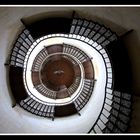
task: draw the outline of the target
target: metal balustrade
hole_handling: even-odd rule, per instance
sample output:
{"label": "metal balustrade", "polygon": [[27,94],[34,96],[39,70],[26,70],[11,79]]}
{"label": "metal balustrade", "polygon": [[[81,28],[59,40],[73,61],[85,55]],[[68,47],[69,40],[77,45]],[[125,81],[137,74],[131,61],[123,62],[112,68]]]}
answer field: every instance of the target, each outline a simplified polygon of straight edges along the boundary
{"label": "metal balustrade", "polygon": [[22,107],[26,110],[27,110],[33,114],[45,117],[48,117],[54,119],[54,106],[46,105],[43,104],[38,102],[32,98],[30,97],[26,98],[24,101],[23,99],[20,103],[21,108]]}
{"label": "metal balustrade", "polygon": [[[128,110],[124,112],[126,113],[123,115],[122,114],[118,115],[119,114],[117,110],[120,108],[117,105],[117,104],[119,101],[119,99],[115,98],[111,93],[110,89],[112,84],[112,78],[110,73],[112,73],[111,64],[110,65],[110,60],[107,56],[106,53],[101,47],[97,46],[96,48],[103,56],[107,65],[108,79],[107,90],[105,103],[104,108],[101,115],[101,120],[100,118],[92,131],[96,132],[94,133],[111,132],[122,132],[125,130],[127,122],[129,119],[129,118],[125,116],[127,114],[130,112],[130,108],[129,110],[130,105],[128,101],[123,100],[121,101],[122,109],[121,107],[121,112],[125,110],[125,107],[128,107]],[[90,96],[88,96],[89,94],[89,85],[87,84],[86,83],[84,89],[80,95],[74,102],[76,109],[79,111],[83,108],[86,103],[84,102],[88,102]],[[43,114],[41,111],[35,111],[36,106],[38,106],[38,109],[41,108],[37,103],[35,107],[34,108],[34,112],[32,108],[32,112],[36,114],[38,114],[38,112],[41,116],[41,112]],[[71,49],[70,47],[68,48],[63,49],[63,51],[67,52],[73,52],[74,54],[74,50],[71,51]],[[129,97],[126,93],[125,95],[121,97],[125,98],[130,99],[130,95]],[[116,122],[116,129],[113,124]],[[28,106],[26,105],[23,107],[25,108]],[[118,127],[120,124],[121,128]],[[115,105],[114,102],[117,102]],[[120,118],[120,121],[115,121],[118,120],[119,120]],[[114,117],[118,117],[117,119]],[[35,102],[32,103],[35,104]],[[27,108],[30,109],[30,107]],[[115,110],[116,112],[116,113],[114,112]],[[75,56],[77,56],[76,54]],[[116,114],[113,114],[114,113]]]}
{"label": "metal balustrade", "polygon": [[[64,35],[64,37],[73,38],[89,44],[100,53],[106,65],[107,81],[105,89],[105,97],[103,105],[99,116],[95,123],[89,132],[90,133],[119,133],[126,132],[130,120],[131,106],[131,101],[132,97],[130,93],[118,91],[115,91],[113,88],[114,77],[113,76],[114,72],[112,69],[112,63],[109,53],[106,49],[111,42],[116,41],[118,37],[115,32],[108,28],[103,25],[99,24],[99,23],[84,19],[74,18],[71,25],[70,32],[68,35]],[[23,68],[24,60],[25,62],[25,57],[31,45],[33,44],[34,40],[30,33],[26,28],[19,36],[11,53],[9,66],[10,65]],[[37,101],[31,97],[27,97],[27,98],[23,100],[19,103],[21,107],[30,112],[37,115],[54,119],[55,107],[54,105],[48,105],[41,103]],[[95,81],[91,79],[84,79],[84,86],[81,92],[77,98],[73,102],[78,112],[86,105],[93,91]],[[73,56],[78,59],[81,63],[85,62],[89,58],[84,52],[79,49],[63,43],[63,50],[58,51],[65,54],[69,54]],[[35,59],[32,68],[32,72],[38,72],[42,63],[46,57],[50,54],[54,53],[45,48],[40,51],[38,55]],[[56,92],[49,90],[41,83],[34,86],[43,95],[51,98],[56,99]],[[80,77],[77,77],[74,83],[67,89],[70,96],[75,92],[79,85]],[[66,55],[63,56],[70,60],[73,64],[77,63],[71,59]],[[55,35],[50,35],[50,37],[55,37]]]}
{"label": "metal balustrade", "polygon": [[[55,54],[61,55],[60,56],[65,58],[69,60],[75,65],[77,65],[77,63],[74,59],[67,55],[59,52],[57,54],[57,50],[56,48],[54,49],[48,48],[54,51],[54,56],[53,53],[48,54],[47,52],[48,52],[47,50],[49,49],[45,48],[39,52],[35,59],[33,63],[32,70],[32,75],[33,75],[36,77],[38,77],[38,78],[34,78],[33,76],[32,77],[33,83],[37,91],[43,95],[50,98],[55,99],[57,98],[57,92],[52,90],[50,90],[45,86],[43,85],[42,81],[39,77],[40,76],[39,73],[39,72],[41,68],[41,66],[45,59],[48,58],[53,55],[53,59],[55,55],[56,58],[57,56]],[[81,78],[80,77],[76,77],[75,80],[75,81],[67,90],[67,91],[70,97],[73,93],[74,93],[79,86]],[[59,48],[58,52],[60,50]],[[37,71],[38,73],[36,73]],[[35,75],[37,74],[37,76]]]}
{"label": "metal balustrade", "polygon": [[[97,123],[93,128],[94,132],[97,133],[121,133],[126,132],[127,129],[129,125],[131,109],[131,98],[132,98],[131,94],[127,93],[123,93],[118,91],[113,91],[112,97],[107,97],[105,103],[104,108],[98,120],[99,121],[101,120],[104,125],[102,125],[97,122]],[[103,127],[104,126],[106,127]]]}
{"label": "metal balustrade", "polygon": [[78,19],[74,18],[71,26],[70,34],[74,34],[86,37],[93,40],[94,41],[95,41],[104,47],[106,46],[117,39],[118,38],[115,32],[112,32],[108,27],[107,29],[104,25],[100,25],[99,23],[87,20],[88,19]]}
{"label": "metal balustrade", "polygon": [[37,56],[36,56],[32,66],[32,71],[37,71],[38,72],[40,70],[42,62],[45,60],[48,55],[47,49],[45,48],[39,52]]}
{"label": "metal balustrade", "polygon": [[[79,112],[84,106],[88,100],[90,96],[88,96],[88,92],[90,91],[89,89],[89,85],[87,84],[85,84],[82,94],[80,95],[75,104],[76,107]],[[72,55],[74,54],[77,59],[77,55],[79,60],[80,58],[84,57],[86,58],[80,60],[83,62],[86,62],[88,58],[86,55],[83,55],[85,54],[81,51],[80,50],[76,51],[74,49],[67,45],[63,44],[63,51],[64,53],[68,52],[66,53],[71,53]],[[36,59],[35,59],[36,61],[34,62],[37,62],[34,68],[34,69],[37,68],[36,71],[38,71],[39,70],[39,65],[41,65],[41,61],[43,61],[48,55],[47,51],[46,50],[48,49],[43,49],[46,51],[45,54],[42,50],[42,52],[40,52],[41,56],[38,60]],[[97,45],[96,49],[100,51],[101,54],[105,54],[106,53],[102,48],[101,50],[101,45],[99,50],[99,45],[98,47]],[[38,92],[43,92],[41,91],[45,92],[45,89],[43,89],[43,85],[41,88],[41,84],[36,86],[38,90],[38,86],[40,91]],[[106,63],[108,63],[107,67],[110,68],[111,66],[109,62],[109,60],[110,59],[106,58]],[[74,92],[77,87],[75,86],[72,87],[73,91]],[[111,78],[109,81],[111,85]],[[45,55],[42,55],[42,53],[43,52]],[[79,56],[82,54],[83,56]],[[83,103],[81,102],[86,101]],[[86,99],[86,100],[83,99],[87,98]],[[91,92],[92,94],[92,89]],[[70,90],[69,91],[70,93]]]}
{"label": "metal balustrade", "polygon": [[94,81],[93,80],[85,79],[84,80],[84,85],[83,89],[77,98],[75,99],[74,103],[77,110],[80,111],[87,103],[93,91],[94,85]]}
{"label": "metal balustrade", "polygon": [[76,91],[79,86],[81,78],[80,77],[76,77],[75,80],[75,81],[68,89],[69,96],[70,96]]}
{"label": "metal balustrade", "polygon": [[[79,59],[77,60],[81,59],[82,62],[86,63],[86,61],[89,62],[86,60],[90,60],[86,54],[85,56],[85,53],[76,48],[74,47],[73,49],[71,46],[64,44],[63,45],[63,53],[66,54],[71,54],[71,55],[75,53],[75,58]],[[35,59],[34,64],[33,62],[32,72],[38,72],[40,68],[41,62],[45,60],[49,55],[52,55],[52,53],[48,54],[47,48],[45,48],[41,51],[40,51],[38,55]],[[82,103],[82,107],[79,108],[81,109],[75,108],[79,111],[83,108],[88,101],[88,100],[90,96],[87,92],[87,91],[89,87],[90,95],[92,92],[91,87],[94,88],[92,86],[90,87],[89,85],[87,84],[91,82],[91,81],[87,79],[88,80],[84,80],[86,81],[85,87],[82,89],[84,90],[82,94],[78,97],[81,97],[78,99],[81,103],[83,100],[86,102]],[[42,94],[43,94],[43,95],[51,98],[56,99],[56,93],[57,92],[53,93],[46,89],[43,84],[38,84],[36,85],[35,86],[36,90],[40,91],[38,92]],[[78,88],[79,84],[79,83],[81,79],[80,77],[77,77],[74,83],[71,87],[67,89],[67,90],[69,94],[70,97],[75,91]],[[66,55],[63,56],[66,58],[68,58],[68,56]],[[73,64],[76,64],[75,61],[72,61]],[[42,55],[40,57],[39,58],[40,53]],[[46,51],[45,53],[43,51],[45,50]],[[43,52],[45,55],[43,55],[42,56]],[[70,57],[69,60],[72,60]],[[77,49],[78,50],[78,54],[77,51]],[[55,51],[54,53],[56,53]],[[82,53],[82,57],[81,55]],[[83,58],[84,56],[84,60]]]}
{"label": "metal balustrade", "polygon": [[53,91],[49,89],[45,86],[42,84],[38,84],[40,85],[36,85],[35,87],[38,92],[45,96],[49,98],[56,99],[56,96],[57,92],[55,91]]}
{"label": "metal balustrade", "polygon": [[63,57],[70,61],[70,63],[71,61],[73,65],[76,65],[77,64],[76,61],[73,60],[73,59],[66,55],[63,55]]}
{"label": "metal balustrade", "polygon": [[28,50],[33,42],[34,42],[34,40],[27,29],[26,29],[21,32],[23,33],[21,33],[16,41],[14,46],[12,50],[9,62],[9,65],[20,67],[21,67],[23,68],[25,57],[28,51]]}
{"label": "metal balustrade", "polygon": [[81,62],[85,61],[88,57],[84,52],[79,49],[66,44],[63,44],[63,53],[66,53],[71,55],[75,57]]}
{"label": "metal balustrade", "polygon": [[[107,133],[114,132],[118,133],[125,132],[127,129],[127,125],[123,123],[128,123],[130,118],[127,116],[125,116],[126,114],[129,115],[129,114],[131,110],[131,103],[130,98],[131,100],[131,95],[127,93],[123,93],[122,96],[122,99],[119,98],[121,97],[115,97],[112,95],[111,94],[110,90],[112,87],[112,70],[110,60],[107,56],[106,53],[102,47],[100,47],[103,46],[104,47],[108,45],[113,41],[117,40],[117,35],[111,31],[111,30],[104,27],[99,27],[98,24],[94,23],[92,25],[92,31],[91,29],[89,33],[88,26],[89,25],[88,23],[85,27],[83,24],[78,24],[78,22],[80,23],[82,22],[78,19],[73,19],[71,34],[79,34],[82,36],[87,37],[93,40],[93,42],[96,42],[100,44],[101,46],[97,46],[99,45],[96,45],[96,49],[100,51],[100,52],[103,56],[105,60],[107,69],[108,76],[107,79],[107,88],[106,99],[104,104],[104,108],[102,112],[103,114],[101,115],[103,120],[104,121],[100,121],[100,118],[97,123],[91,131],[95,133],[103,133],[103,132]],[[121,112],[119,116],[119,118],[113,118],[114,116],[109,118],[112,121],[119,120],[120,118],[120,121],[116,121],[116,125],[112,124],[108,119],[108,117],[113,115],[110,114],[111,109],[112,110],[114,110],[113,113],[115,113],[115,115],[119,114],[119,111]],[[114,112],[115,110],[114,109],[120,110],[117,112],[116,110],[116,113]],[[122,115],[123,112],[125,112],[125,115]],[[108,121],[107,125],[103,124],[107,122]],[[86,38],[81,39],[84,40],[86,40]],[[125,99],[123,99],[124,96]],[[97,32],[98,30],[98,34]],[[104,116],[104,120],[103,118]]]}

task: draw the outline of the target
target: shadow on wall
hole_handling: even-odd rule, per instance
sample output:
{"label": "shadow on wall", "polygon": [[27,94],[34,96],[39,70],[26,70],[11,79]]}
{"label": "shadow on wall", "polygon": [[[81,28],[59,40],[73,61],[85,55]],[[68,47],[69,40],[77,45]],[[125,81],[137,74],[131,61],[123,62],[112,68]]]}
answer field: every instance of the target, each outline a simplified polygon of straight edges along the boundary
{"label": "shadow on wall", "polygon": [[132,68],[132,84],[133,92],[134,92],[133,94],[137,96],[140,96],[140,85],[139,87],[140,83],[140,41],[138,37],[138,33],[135,31],[131,32],[133,33],[127,35],[123,40],[124,43],[130,59],[130,61]]}
{"label": "shadow on wall", "polygon": [[9,67],[6,66],[5,68],[6,72],[6,82],[8,86],[7,87],[10,99],[10,106],[14,107],[16,103],[16,101],[11,90],[9,80]]}
{"label": "shadow on wall", "polygon": [[[119,25],[118,25],[110,20],[107,19],[102,16],[100,17],[96,15],[96,12],[95,15],[91,14],[88,12],[82,11],[84,10],[78,10],[80,9],[74,10],[75,9],[71,10],[65,10],[59,11],[45,12],[34,15],[27,17],[23,17],[22,20],[26,23],[24,24],[28,25],[36,21],[38,21],[45,18],[54,17],[63,17],[72,18],[72,15],[75,10],[75,17],[80,18],[85,18],[91,20],[92,20],[99,23],[104,25],[109,28],[113,31],[117,33],[119,35],[121,35],[125,33],[128,29],[125,28]],[[56,24],[57,26],[57,23]]]}
{"label": "shadow on wall", "polygon": [[135,95],[133,99],[133,103],[132,106],[133,104],[132,109],[132,114],[131,118],[133,118],[131,120],[129,130],[128,128],[128,133],[140,133],[140,120],[139,122],[140,118],[140,110],[139,112],[140,108],[140,97],[136,96]]}
{"label": "shadow on wall", "polygon": [[[23,16],[22,21],[24,21],[26,25],[30,25],[32,23],[46,18],[55,17],[64,17],[71,18],[72,16],[73,11],[71,10],[67,10],[69,11],[57,11],[45,12],[34,15],[28,17],[24,17]],[[57,26],[57,23],[56,24]]]}

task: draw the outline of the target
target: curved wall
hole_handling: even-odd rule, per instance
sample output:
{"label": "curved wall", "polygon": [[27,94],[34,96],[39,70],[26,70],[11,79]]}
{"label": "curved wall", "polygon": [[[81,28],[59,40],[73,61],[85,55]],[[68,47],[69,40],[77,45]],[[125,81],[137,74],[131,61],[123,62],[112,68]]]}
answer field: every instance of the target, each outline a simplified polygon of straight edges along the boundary
{"label": "curved wall", "polygon": [[[139,96],[140,91],[140,87],[137,85],[140,85],[140,76],[139,72],[140,62],[139,55],[140,49],[139,45],[140,31],[139,27],[140,23],[139,19],[140,13],[140,8],[118,8],[98,7],[94,8],[94,7],[90,8],[86,7],[53,7],[27,7],[29,8],[23,7],[1,7],[0,10],[0,47],[0,79],[1,77],[0,84],[0,106],[1,104],[0,111],[0,133],[46,133],[50,131],[44,129],[48,125],[44,118],[38,117],[34,115],[34,117],[29,113],[22,110],[17,106],[14,108],[11,107],[14,102],[11,98],[12,94],[10,92],[10,88],[6,86],[8,82],[6,73],[6,69],[7,69],[4,65],[9,51],[12,47],[12,45],[18,34],[24,27],[20,20],[20,19],[32,16],[38,14],[39,18],[41,13],[45,13],[51,11],[62,11],[66,10],[68,15],[72,15],[68,13],[75,9],[79,14],[79,10],[83,16],[90,19],[97,20],[98,22],[108,26],[118,34],[120,35],[129,29],[133,29],[137,31],[136,33],[132,33],[137,37],[137,44],[133,45],[133,43],[128,46],[129,55],[131,56],[132,67],[134,80],[133,85],[134,92]],[[140,131],[139,124],[134,123],[135,125],[135,130]],[[62,127],[62,122],[60,122],[60,126]],[[34,127],[34,123],[36,123],[36,127]],[[137,97],[137,103],[139,100]],[[137,119],[137,117],[134,118]],[[36,18],[38,17],[33,17]]]}

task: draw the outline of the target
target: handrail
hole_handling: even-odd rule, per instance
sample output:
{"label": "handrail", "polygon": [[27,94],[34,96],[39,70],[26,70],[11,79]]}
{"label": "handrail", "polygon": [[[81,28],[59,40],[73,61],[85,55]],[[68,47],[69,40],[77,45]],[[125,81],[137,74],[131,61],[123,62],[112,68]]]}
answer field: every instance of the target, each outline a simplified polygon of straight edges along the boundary
{"label": "handrail", "polygon": [[[81,77],[83,77],[85,77],[84,70],[83,66],[82,66],[80,61],[75,59],[75,57],[70,55],[71,54],[63,53],[65,52],[61,53],[54,53],[47,56],[46,59],[51,56],[59,54],[64,54],[62,55],[70,56],[70,58],[72,58],[75,62],[76,60],[76,64],[77,62],[80,66],[80,68],[82,73]],[[81,78],[80,82],[81,80],[80,84],[82,82],[82,78]],[[85,84],[82,84],[82,88],[83,86]],[[72,102],[71,100],[70,104]],[[45,60],[44,59],[44,61],[45,61]],[[43,65],[43,62],[42,63]]]}
{"label": "handrail", "polygon": [[[48,37],[48,38],[52,38],[55,37],[55,33],[54,35],[51,36],[50,34]],[[88,43],[82,40],[75,38],[73,39],[76,39],[88,44]],[[68,38],[69,37],[63,36],[64,38]],[[56,37],[58,37],[60,34],[58,36],[56,33]],[[96,48],[93,49],[95,49],[99,52]],[[45,40],[47,38],[42,39]],[[37,42],[40,43],[40,42],[41,41]],[[103,55],[101,54],[100,52],[101,56]],[[61,35],[60,37],[62,37]],[[90,43],[89,45],[91,45]],[[71,36],[71,38],[72,38],[72,37]],[[37,46],[37,43],[36,44]],[[104,58],[103,57],[103,59],[104,59]]]}
{"label": "handrail", "polygon": [[[101,114],[104,107],[106,96],[107,81],[107,77],[106,80],[105,91],[105,95],[102,108],[100,113],[96,121],[91,129],[91,131],[100,117]],[[31,98],[34,97],[35,101],[41,103],[45,105],[54,106],[56,106],[56,104],[52,103],[53,104],[48,103],[50,104],[46,104],[46,103],[35,96],[33,95],[30,96]],[[35,47],[42,41],[46,39],[46,38],[37,42],[35,40],[34,44],[35,44],[33,49],[33,46],[30,46],[30,49],[28,51],[28,55],[30,55]],[[84,40],[81,40],[74,37],[74,38],[72,36],[70,37],[66,36],[62,36],[65,38],[70,38],[78,40],[82,42],[86,43],[91,46],[92,46],[90,43]],[[105,64],[106,72],[106,76],[107,74],[107,68],[105,60],[105,58],[104,58],[102,53],[100,53],[100,51],[94,47],[94,48],[102,57]],[[73,98],[72,102],[74,102],[79,97],[83,90],[83,88],[82,88],[78,95]],[[81,106],[79,105],[80,110],[78,110],[78,112],[85,106],[87,102],[86,103],[82,103],[81,101]],[[90,96],[92,95],[93,91],[93,89],[93,88],[88,89],[91,90],[92,90],[92,92],[90,92]],[[52,38],[56,36],[54,34],[53,36],[49,36],[48,38]],[[28,63],[28,60],[26,56],[26,63]],[[63,35],[58,36],[57,34],[56,37],[63,37],[61,36]],[[24,69],[26,72],[26,68],[24,64]],[[88,58],[90,57],[86,54]],[[107,54],[108,56],[108,52],[106,52]],[[25,76],[25,72],[23,75]],[[88,98],[88,100],[89,100],[88,96],[86,99]],[[106,49],[104,48],[103,48],[104,50]],[[77,48],[76,45],[75,47]],[[81,63],[80,61],[79,63]],[[68,102],[67,104],[69,104]],[[113,75],[113,72],[112,73]],[[83,84],[84,86],[84,83]]]}
{"label": "handrail", "polygon": [[[65,53],[54,53],[52,54],[50,56],[50,54],[46,56],[46,57],[40,64],[39,69],[40,67],[39,73],[39,77],[41,77],[41,73],[40,73],[42,65],[44,62],[45,61],[50,57],[56,55],[61,55],[61,56],[66,58],[67,59],[68,59],[76,64],[78,62],[73,59],[74,58],[68,57],[70,56]],[[50,91],[51,92],[56,93],[58,92],[47,88],[43,83],[41,78],[38,79],[40,79],[40,83],[45,89]],[[34,62],[33,65],[35,65]],[[49,95],[47,97],[47,95],[46,93],[47,98]],[[54,99],[53,97],[52,99]],[[39,56],[38,55],[38,57],[39,57]],[[36,56],[36,58],[37,58],[37,57]],[[36,61],[37,61],[37,60],[36,59]],[[33,66],[32,65],[32,67],[33,67]],[[80,84],[80,83],[79,82],[79,84]],[[69,88],[68,89],[69,91]],[[50,96],[50,98],[51,98],[51,97]]]}
{"label": "handrail", "polygon": [[[98,120],[99,120],[102,113],[102,111],[104,108],[106,97],[106,92],[107,86],[108,76],[106,79],[105,92],[105,96],[102,108],[98,117],[96,121],[88,132],[89,134],[93,129],[95,125],[96,125]],[[111,64],[112,72],[112,86],[111,87],[113,93],[114,80],[114,77],[112,64],[113,64],[110,58],[111,58],[106,48],[103,49],[106,51],[106,52],[109,58]],[[107,69],[106,62],[105,64],[106,69],[106,73],[107,73]],[[101,55],[104,61],[105,62],[105,60],[103,56]],[[101,54],[100,51],[99,53]]]}
{"label": "handrail", "polygon": [[[39,41],[36,43],[34,44],[36,44],[32,50],[28,55],[28,58],[29,58],[30,55],[33,50],[36,46],[37,45],[39,45],[37,44],[41,42]],[[76,59],[76,60],[80,65],[80,66],[83,70],[81,71],[84,72],[84,69],[80,61]],[[73,102],[73,100],[77,97],[76,95],[73,99],[68,102],[65,102],[65,104],[69,104],[69,103]],[[38,100],[39,100],[40,103],[40,99],[39,99],[31,93],[26,85],[25,86],[31,94],[33,96]],[[68,55],[73,58],[74,58],[74,61],[76,57],[73,56],[69,54],[65,54],[67,55]],[[24,62],[24,67],[25,69],[24,70],[26,71],[26,66],[25,65],[26,65]],[[50,102],[47,104],[53,104],[55,103],[50,103]],[[23,77],[25,81],[26,84],[26,79]],[[80,84],[84,85],[84,84],[81,80],[82,83]],[[61,103],[57,103],[57,104],[61,105],[59,104],[63,104]],[[45,102],[43,101],[41,100],[41,102]],[[78,96],[80,93],[79,91]],[[55,53],[58,54],[60,53]],[[82,77],[85,75],[81,76]],[[66,53],[62,53],[64,54]],[[27,58],[27,62],[28,60]],[[47,103],[46,101],[45,103]],[[52,54],[51,53],[51,55],[52,55]],[[83,74],[84,74],[85,73],[83,73]],[[82,79],[82,78],[81,77],[81,79]],[[83,87],[83,86],[82,85],[82,87]],[[55,104],[56,105],[56,102]]]}

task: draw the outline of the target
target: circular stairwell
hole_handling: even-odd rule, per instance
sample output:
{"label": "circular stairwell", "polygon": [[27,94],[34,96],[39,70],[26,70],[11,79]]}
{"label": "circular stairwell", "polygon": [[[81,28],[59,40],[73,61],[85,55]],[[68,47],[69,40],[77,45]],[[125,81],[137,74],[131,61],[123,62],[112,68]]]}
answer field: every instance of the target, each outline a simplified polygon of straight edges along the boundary
{"label": "circular stairwell", "polygon": [[[55,121],[55,118],[62,117],[67,117],[78,113],[77,118],[82,116],[82,111],[87,105],[91,97],[97,102],[96,106],[93,106],[93,110],[99,110],[95,113],[94,120],[90,127],[89,131],[83,133],[122,133],[127,132],[129,125],[131,109],[131,94],[128,87],[125,70],[121,60],[114,57],[118,40],[120,39],[115,32],[101,24],[90,20],[78,18],[60,18],[49,18],[39,21],[37,21],[29,25],[25,24],[25,28],[18,37],[11,52],[10,58],[8,64],[10,68],[9,73],[10,86],[17,103],[18,104],[27,111],[31,113],[42,117],[51,118]],[[97,56],[93,54],[98,54],[98,57],[102,60],[103,66],[96,60]],[[100,94],[96,92],[98,89],[104,91]],[[106,79],[100,81],[99,77]],[[58,26],[55,25],[57,21]],[[100,89],[95,87],[99,87],[103,89]]]}

